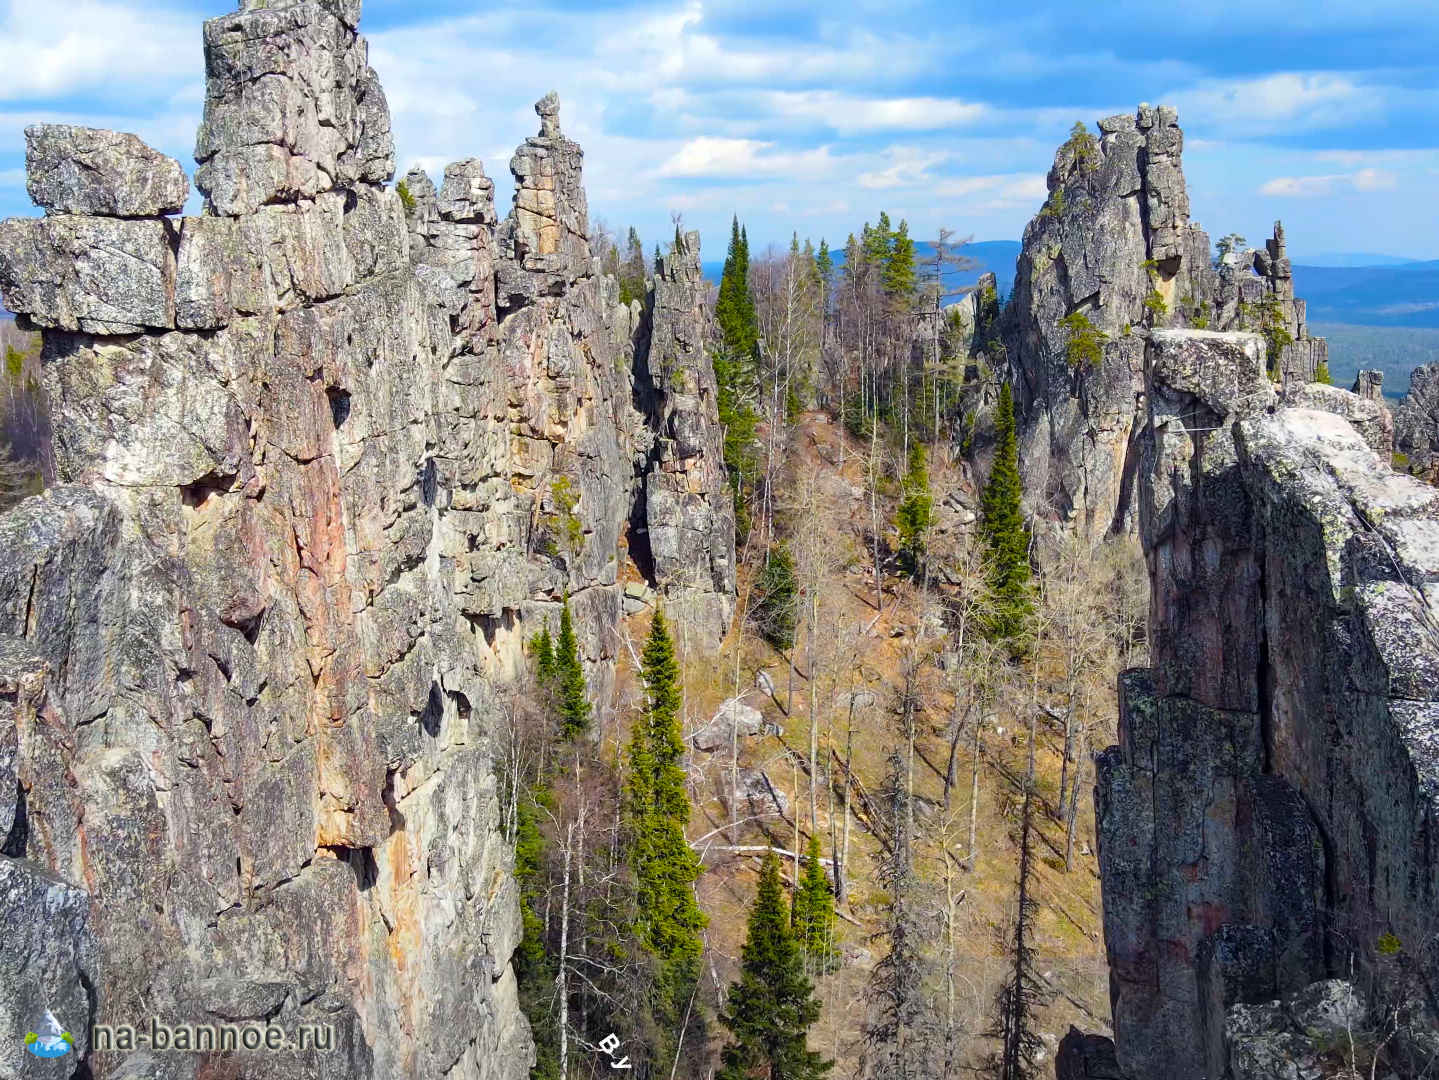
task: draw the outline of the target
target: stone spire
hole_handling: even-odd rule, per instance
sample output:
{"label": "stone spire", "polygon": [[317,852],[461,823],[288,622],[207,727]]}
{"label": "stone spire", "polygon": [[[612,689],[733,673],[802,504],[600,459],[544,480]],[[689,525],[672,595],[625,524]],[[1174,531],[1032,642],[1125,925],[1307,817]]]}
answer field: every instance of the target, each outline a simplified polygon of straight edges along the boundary
{"label": "stone spire", "polygon": [[559,130],[559,96],[552,91],[536,103],[535,110],[541,121],[540,133],[519,146],[509,165],[515,181],[514,206],[500,230],[499,303],[502,310],[514,309],[542,295],[557,296],[567,287],[592,272],[588,240],[587,200],[583,186],[583,150]]}

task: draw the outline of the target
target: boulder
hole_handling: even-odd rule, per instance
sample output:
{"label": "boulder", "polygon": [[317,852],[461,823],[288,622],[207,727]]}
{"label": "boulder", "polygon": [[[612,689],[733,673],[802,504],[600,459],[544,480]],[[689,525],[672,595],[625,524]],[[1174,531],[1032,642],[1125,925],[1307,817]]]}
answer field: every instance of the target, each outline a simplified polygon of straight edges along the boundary
{"label": "boulder", "polygon": [[744,703],[740,697],[726,701],[709,721],[692,735],[691,740],[696,749],[705,752],[712,752],[730,746],[733,735],[745,738],[765,734],[765,722],[760,711]]}
{"label": "boulder", "polygon": [[[788,816],[790,808],[789,800],[785,793],[775,786],[766,772],[759,769],[740,769],[735,796],[747,806],[749,815],[756,817],[777,816],[783,818]],[[728,795],[728,773],[719,781],[726,796]]]}
{"label": "boulder", "polygon": [[135,135],[62,124],[38,124],[26,128],[27,188],[33,201],[50,213],[79,214],[126,218],[150,217],[180,213],[189,195],[189,183],[179,162],[152,149]]}
{"label": "boulder", "polygon": [[1387,460],[1394,451],[1395,423],[1394,417],[1379,394],[1363,394],[1324,384],[1292,381],[1285,384],[1282,394],[1284,404],[1296,408],[1318,409],[1344,418],[1360,434],[1373,450]]}
{"label": "boulder", "polygon": [[162,220],[124,220],[74,215],[57,215],[43,219],[10,219],[0,223],[0,294],[9,310],[27,317],[33,327],[101,335],[122,335],[174,328],[176,265],[169,224]]}

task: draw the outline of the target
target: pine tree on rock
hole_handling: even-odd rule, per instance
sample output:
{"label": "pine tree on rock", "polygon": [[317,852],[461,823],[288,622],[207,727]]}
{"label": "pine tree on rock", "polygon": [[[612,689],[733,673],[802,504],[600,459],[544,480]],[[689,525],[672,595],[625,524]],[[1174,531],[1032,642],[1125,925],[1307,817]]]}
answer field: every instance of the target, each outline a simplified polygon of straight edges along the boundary
{"label": "pine tree on rock", "polygon": [[991,639],[1007,641],[1015,651],[1023,651],[1028,618],[1032,610],[1029,553],[1030,536],[1023,520],[1021,505],[1022,487],[1018,468],[1016,427],[1012,395],[1009,383],[1002,384],[996,419],[996,443],[993,466],[981,498],[982,521],[981,527],[988,558],[987,576],[992,608],[987,622]]}
{"label": "pine tree on rock", "polygon": [[562,610],[560,632],[554,653],[554,676],[557,686],[560,734],[565,739],[572,739],[588,730],[591,709],[583,667],[574,630],[568,596],[566,596]]}
{"label": "pine tree on rock", "polygon": [[680,671],[663,613],[657,611],[642,656],[642,676],[645,687],[645,707],[632,732],[629,753],[630,774],[626,787],[626,811],[631,832],[631,862],[637,879],[639,930],[646,944],[661,963],[660,989],[669,1009],[684,1002],[698,975],[703,945],[700,935],[707,923],[692,889],[700,871],[699,859],[685,837],[691,811],[687,792],[681,720]]}
{"label": "pine tree on rock", "polygon": [[792,905],[792,923],[796,939],[805,953],[807,971],[814,973],[828,972],[834,965],[833,935],[835,919],[834,896],[827,876],[820,861],[821,851],[819,836],[812,833],[806,853],[800,882],[795,890]]}
{"label": "pine tree on rock", "polygon": [[730,987],[720,1019],[733,1036],[722,1052],[719,1080],[821,1080],[835,1064],[807,1047],[807,1032],[820,1015],[821,1007],[803,967],[803,952],[790,927],[780,881],[778,858],[769,850],[762,864],[757,897],[749,918],[747,938],[742,949],[740,978]]}

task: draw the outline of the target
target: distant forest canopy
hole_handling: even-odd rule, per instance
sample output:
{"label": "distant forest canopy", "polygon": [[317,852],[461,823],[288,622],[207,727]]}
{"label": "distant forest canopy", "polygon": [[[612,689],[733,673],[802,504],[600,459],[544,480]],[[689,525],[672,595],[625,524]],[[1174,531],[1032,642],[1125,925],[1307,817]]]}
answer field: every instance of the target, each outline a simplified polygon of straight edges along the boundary
{"label": "distant forest canopy", "polygon": [[1410,373],[1415,367],[1426,364],[1439,364],[1439,327],[1380,327],[1321,322],[1310,322],[1310,333],[1329,341],[1329,367],[1335,384],[1348,389],[1359,370],[1380,369],[1384,374],[1383,392],[1386,398],[1395,401],[1402,399],[1408,391]]}
{"label": "distant forest canopy", "polygon": [[[956,293],[977,283],[979,277],[985,273],[995,273],[998,291],[1000,297],[1007,297],[1012,289],[1015,276],[1015,265],[1022,246],[1017,241],[1000,241],[970,242],[957,247],[954,253],[974,260],[978,264],[970,269],[946,271],[944,279],[946,293]],[[935,244],[931,241],[915,241],[915,261],[922,263],[933,258]],[[707,279],[718,282],[722,274],[724,263],[722,259],[702,263],[702,269]],[[830,244],[837,269],[844,264],[843,243],[845,238],[841,237]]]}

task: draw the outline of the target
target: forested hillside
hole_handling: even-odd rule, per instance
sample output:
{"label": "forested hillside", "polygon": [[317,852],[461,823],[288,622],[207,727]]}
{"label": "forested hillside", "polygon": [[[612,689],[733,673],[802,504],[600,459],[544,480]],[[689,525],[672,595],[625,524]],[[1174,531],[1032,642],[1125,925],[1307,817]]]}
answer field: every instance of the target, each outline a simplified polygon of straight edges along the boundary
{"label": "forested hillside", "polygon": [[[711,338],[740,530],[739,614],[717,654],[674,638],[683,699],[671,699],[659,627],[636,580],[614,708],[584,706],[563,624],[530,645],[537,681],[517,701],[509,787],[530,931],[520,963],[522,991],[542,1050],[535,1076],[605,1075],[610,1060],[591,1051],[611,1031],[640,1038],[649,1075],[707,1076],[718,1063],[749,1061],[779,1009],[756,1001],[755,933],[769,933],[764,971],[779,979],[763,872],[779,873],[800,964],[818,1003],[797,1030],[840,1076],[948,1076],[1022,1050],[1025,1060],[1044,1061],[1070,1023],[1105,1030],[1107,1003],[1091,801],[1092,753],[1114,739],[1116,672],[1144,660],[1145,580],[1135,541],[1120,538],[1097,551],[1067,545],[1047,572],[1032,578],[1007,386],[995,396],[994,466],[976,474],[966,462],[977,404],[994,389],[983,327],[965,326],[962,309],[935,315],[936,281],[960,260],[951,249],[920,259],[904,227],[883,216],[846,241],[843,259],[798,238],[789,251],[755,258],[737,221],[715,298]],[[608,259],[639,281],[642,245],[633,233]],[[701,917],[658,895],[694,879]],[[655,778],[679,767],[684,797],[655,795]],[[586,1033],[591,1048],[559,1038],[565,1026]],[[683,850],[662,836],[678,827],[690,842]]]}

